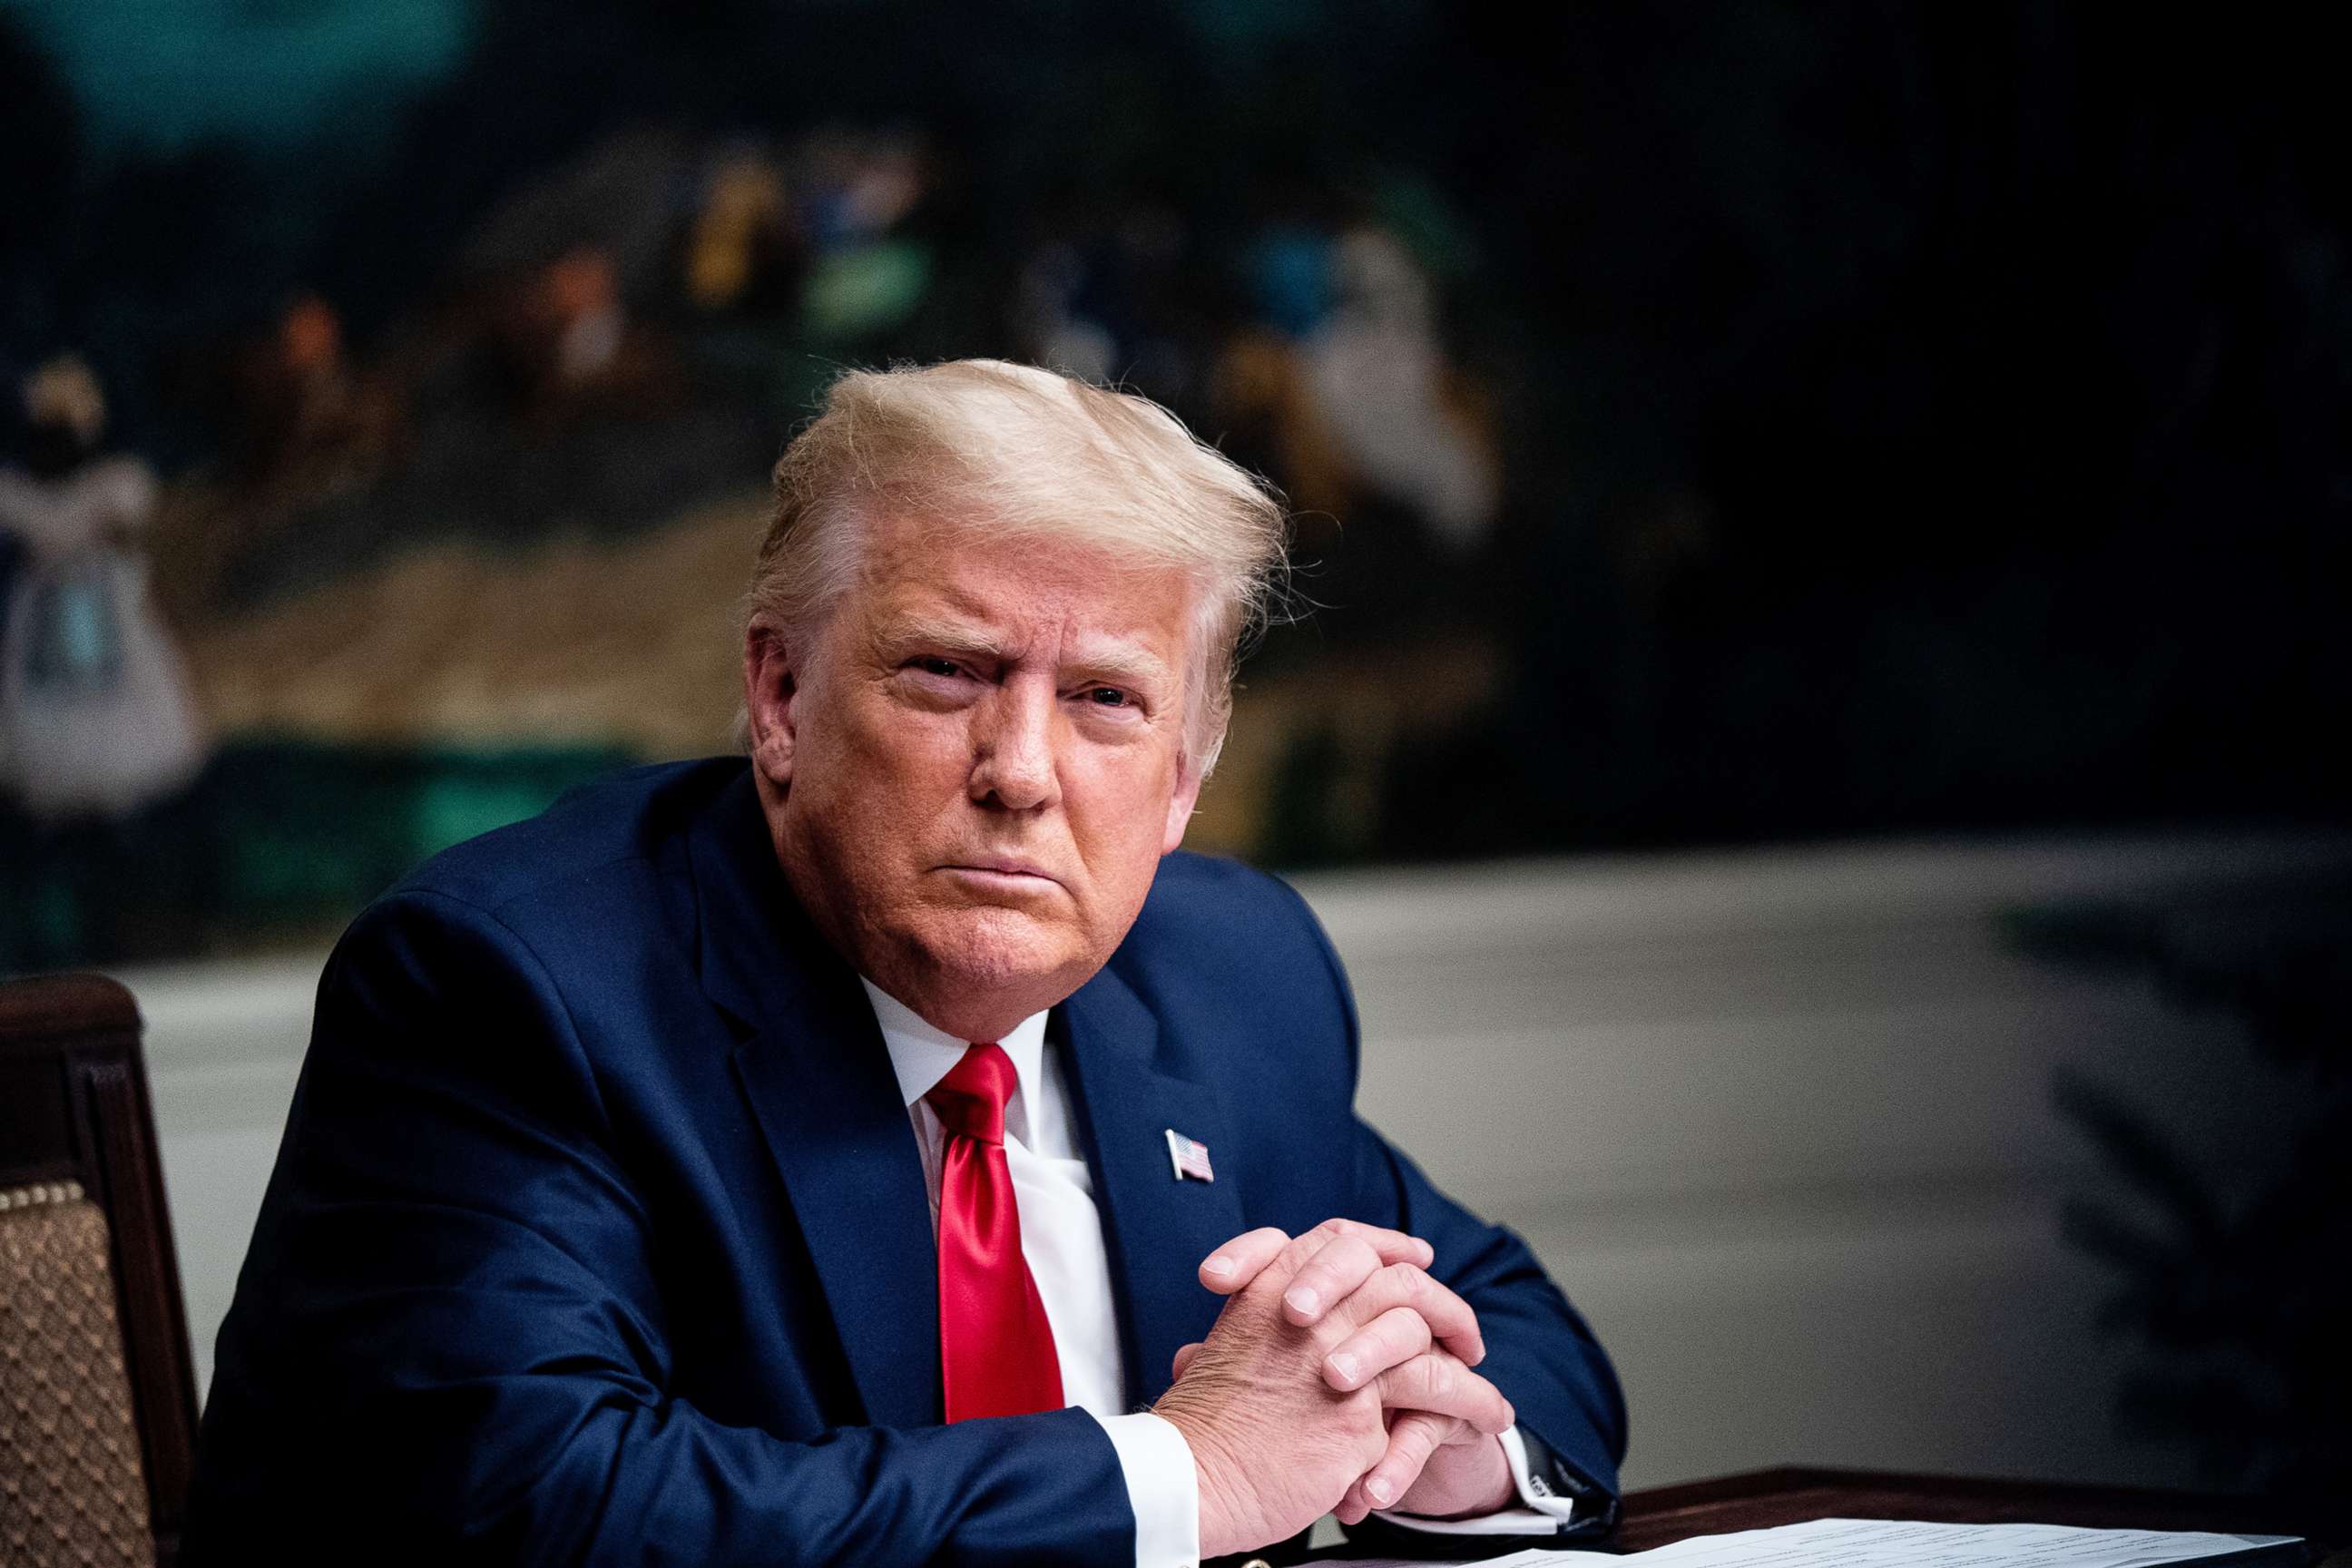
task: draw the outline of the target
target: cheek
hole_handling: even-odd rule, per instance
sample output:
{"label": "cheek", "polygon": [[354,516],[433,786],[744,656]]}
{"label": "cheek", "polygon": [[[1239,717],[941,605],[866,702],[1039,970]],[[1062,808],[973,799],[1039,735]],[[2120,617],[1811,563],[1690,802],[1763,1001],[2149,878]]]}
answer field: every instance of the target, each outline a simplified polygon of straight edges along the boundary
{"label": "cheek", "polygon": [[966,773],[960,725],[953,717],[889,710],[880,703],[855,700],[835,710],[836,721],[803,738],[790,800],[804,815],[814,835],[827,843],[827,855],[878,892],[894,879],[890,870],[923,829],[959,798]]}
{"label": "cheek", "polygon": [[1107,890],[1115,888],[1128,891],[1138,903],[1156,871],[1175,780],[1173,761],[1156,757],[1148,761],[1122,757],[1087,770],[1070,792],[1073,829],[1092,871]]}
{"label": "cheek", "polygon": [[845,728],[842,739],[846,763],[843,787],[854,794],[870,796],[877,793],[944,795],[960,791],[969,773],[971,749],[965,719],[955,713],[935,713],[880,701],[866,704]]}

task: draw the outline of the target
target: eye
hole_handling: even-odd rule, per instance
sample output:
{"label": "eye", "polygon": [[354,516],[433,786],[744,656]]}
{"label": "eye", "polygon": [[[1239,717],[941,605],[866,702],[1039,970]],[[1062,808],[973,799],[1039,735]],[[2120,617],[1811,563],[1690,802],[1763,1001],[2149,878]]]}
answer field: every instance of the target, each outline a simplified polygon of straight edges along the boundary
{"label": "eye", "polygon": [[1087,700],[1095,705],[1110,708],[1134,707],[1134,699],[1128,693],[1117,688],[1106,687],[1095,687],[1087,689]]}
{"label": "eye", "polygon": [[953,678],[962,673],[961,667],[951,660],[944,658],[930,656],[921,656],[908,661],[908,667],[924,674],[943,678]]}

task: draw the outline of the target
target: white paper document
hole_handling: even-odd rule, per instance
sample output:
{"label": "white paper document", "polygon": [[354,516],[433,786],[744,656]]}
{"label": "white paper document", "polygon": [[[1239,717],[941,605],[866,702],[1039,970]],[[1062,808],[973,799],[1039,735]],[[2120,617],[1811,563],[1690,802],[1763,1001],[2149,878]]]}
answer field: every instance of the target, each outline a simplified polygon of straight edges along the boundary
{"label": "white paper document", "polygon": [[[2134,1568],[2255,1552],[2260,1548],[2290,1545],[2294,1538],[2179,1531],[2093,1530],[2035,1524],[1967,1525],[1824,1519],[1782,1527],[1693,1538],[1672,1545],[1609,1560],[1590,1552],[1536,1549],[1486,1560],[1482,1568],[1590,1568],[1601,1562],[1636,1563],[1664,1568]],[[1432,1568],[1431,1564],[1384,1561],[1354,1564],[1354,1568]]]}
{"label": "white paper document", "polygon": [[1831,1568],[2135,1568],[2248,1552],[2256,1547],[2283,1544],[2288,1537],[2249,1537],[2209,1532],[2093,1530],[2038,1524],[1968,1525],[1824,1519],[1790,1526],[1697,1538],[1633,1555],[1628,1560],[1671,1568],[1791,1568],[1801,1563]]}

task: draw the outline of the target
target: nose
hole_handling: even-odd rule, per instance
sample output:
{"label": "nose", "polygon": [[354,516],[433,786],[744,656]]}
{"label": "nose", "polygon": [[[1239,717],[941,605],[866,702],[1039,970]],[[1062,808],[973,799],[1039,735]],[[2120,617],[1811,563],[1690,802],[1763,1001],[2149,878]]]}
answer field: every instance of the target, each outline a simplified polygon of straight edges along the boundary
{"label": "nose", "polygon": [[1054,804],[1059,797],[1055,751],[1056,696],[1050,681],[1032,682],[1016,678],[1003,681],[974,710],[973,762],[970,785],[973,801],[1014,811],[1028,811]]}

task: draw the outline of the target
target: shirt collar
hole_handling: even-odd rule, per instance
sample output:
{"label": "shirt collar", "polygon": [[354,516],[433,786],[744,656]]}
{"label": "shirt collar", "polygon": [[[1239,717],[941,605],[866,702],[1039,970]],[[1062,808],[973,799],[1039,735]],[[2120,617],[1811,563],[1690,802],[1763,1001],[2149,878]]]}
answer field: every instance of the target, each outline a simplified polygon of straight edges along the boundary
{"label": "shirt collar", "polygon": [[[933,1089],[960,1060],[971,1043],[940,1029],[861,975],[860,980],[877,1017],[906,1105],[911,1107]],[[1048,1011],[1041,1011],[1023,1020],[997,1040],[1015,1068],[1018,1088],[1006,1108],[1007,1133],[1028,1145],[1032,1144],[1029,1107],[1037,1102]]]}

